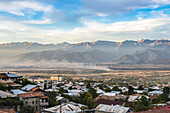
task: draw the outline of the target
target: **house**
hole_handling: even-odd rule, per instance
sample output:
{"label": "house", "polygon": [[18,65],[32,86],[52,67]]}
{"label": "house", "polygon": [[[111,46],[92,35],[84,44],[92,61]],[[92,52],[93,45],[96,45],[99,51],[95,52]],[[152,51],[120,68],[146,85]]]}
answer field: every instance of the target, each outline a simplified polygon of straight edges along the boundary
{"label": "house", "polygon": [[131,111],[132,110],[128,107],[119,106],[107,105],[103,104],[99,104],[95,109],[95,113],[130,113]]}
{"label": "house", "polygon": [[11,93],[0,90],[0,98],[4,99],[10,97],[17,97],[17,96]]}
{"label": "house", "polygon": [[120,94],[120,91],[111,91],[111,93],[115,93],[116,95]]}
{"label": "house", "polygon": [[119,101],[115,101],[107,99],[104,99],[100,98],[102,99],[98,98],[100,99],[95,99],[94,102],[95,105],[103,104],[110,105],[124,105],[124,102]]}
{"label": "house", "polygon": [[12,89],[11,92],[15,95],[26,93],[26,92],[23,91],[19,89]]}
{"label": "house", "polygon": [[149,94],[147,95],[154,96],[158,96],[164,93],[161,91],[151,91],[147,93]]}
{"label": "house", "polygon": [[10,73],[0,73],[0,80],[6,80],[11,79],[13,81],[22,80],[22,76]]}
{"label": "house", "polygon": [[98,94],[104,94],[106,92],[101,89],[97,89],[96,92]]}
{"label": "house", "polygon": [[134,102],[141,99],[142,96],[145,96],[148,100],[149,98],[149,97],[145,95],[135,94],[131,95],[130,95],[128,99],[128,102]]}
{"label": "house", "polygon": [[126,92],[128,92],[128,88],[126,87],[119,87],[119,89],[121,89],[123,93]]}
{"label": "house", "polygon": [[40,92],[32,92],[20,94],[18,94],[19,98],[20,101],[24,101],[22,102],[26,105],[29,105],[33,107],[35,112],[40,112],[40,111],[48,106],[48,97],[43,94],[43,93],[39,91]]}
{"label": "house", "polygon": [[60,96],[56,96],[56,100],[61,102],[62,103],[68,103],[69,101],[69,100],[65,98]]}
{"label": "house", "polygon": [[114,93],[111,92],[102,94],[100,95],[111,96],[116,96],[116,94]]}
{"label": "house", "polygon": [[40,86],[34,85],[27,85],[23,87],[20,89],[27,92],[31,92],[42,91],[42,88],[38,87]]}
{"label": "house", "polygon": [[0,80],[0,84],[4,85],[5,86],[20,87],[23,85],[19,84],[16,83],[10,79],[6,79],[8,80]]}
{"label": "house", "polygon": [[70,103],[65,103],[61,105],[56,106],[46,109],[43,110],[44,113],[62,113],[60,112],[65,113],[81,113],[83,110],[80,109],[83,107],[89,108],[85,105],[79,104],[72,102],[68,102]]}

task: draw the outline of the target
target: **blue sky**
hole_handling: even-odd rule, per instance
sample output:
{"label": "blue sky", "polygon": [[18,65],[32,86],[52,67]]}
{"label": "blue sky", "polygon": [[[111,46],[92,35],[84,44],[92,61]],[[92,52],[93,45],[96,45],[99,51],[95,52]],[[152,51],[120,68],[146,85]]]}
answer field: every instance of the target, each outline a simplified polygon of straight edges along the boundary
{"label": "blue sky", "polygon": [[29,41],[33,42],[48,43],[54,43],[69,42],[71,43],[87,41],[105,40],[116,41],[130,40],[151,39],[170,39],[170,0],[0,0],[0,43],[15,42]]}

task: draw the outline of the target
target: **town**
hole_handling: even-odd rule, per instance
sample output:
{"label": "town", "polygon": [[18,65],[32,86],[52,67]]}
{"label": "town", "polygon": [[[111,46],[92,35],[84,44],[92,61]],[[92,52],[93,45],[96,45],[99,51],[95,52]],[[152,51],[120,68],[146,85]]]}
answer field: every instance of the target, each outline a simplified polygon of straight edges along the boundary
{"label": "town", "polygon": [[126,82],[114,82],[102,81],[88,80],[78,79],[80,80],[69,79],[63,76],[54,76],[35,79],[36,78],[27,78],[22,75],[18,75],[14,73],[7,72],[5,73],[0,73],[0,113],[170,113],[170,83],[158,84],[153,85],[153,84],[147,85],[149,84],[137,84]]}

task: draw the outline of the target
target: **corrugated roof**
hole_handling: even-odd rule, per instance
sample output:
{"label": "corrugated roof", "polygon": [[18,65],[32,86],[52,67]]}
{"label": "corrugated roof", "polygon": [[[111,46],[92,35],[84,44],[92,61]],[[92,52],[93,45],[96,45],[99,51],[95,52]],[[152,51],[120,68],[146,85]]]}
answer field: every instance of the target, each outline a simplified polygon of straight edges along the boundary
{"label": "corrugated roof", "polygon": [[164,92],[160,91],[150,91],[152,92],[148,92],[148,94],[162,94]]}
{"label": "corrugated roof", "polygon": [[[62,113],[76,113],[81,111],[81,109],[80,109],[82,105],[80,103],[80,105],[76,103],[70,102],[68,103],[66,103],[62,104]],[[46,109],[43,110],[46,111],[54,113],[60,113],[60,105]]]}
{"label": "corrugated roof", "polygon": [[27,93],[19,89],[14,89],[10,91],[12,92],[12,93],[16,95],[25,93]]}
{"label": "corrugated roof", "polygon": [[22,77],[22,76],[11,73],[5,73],[8,77],[13,78],[18,77]]}
{"label": "corrugated roof", "polygon": [[128,113],[126,112],[130,109],[127,107],[119,106],[107,105],[103,104],[99,104],[95,109],[95,110],[100,111],[109,112],[114,113],[112,112],[117,113]]}
{"label": "corrugated roof", "polygon": [[28,91],[32,89],[38,85],[27,85],[23,87],[20,89]]}
{"label": "corrugated roof", "polygon": [[0,90],[0,97],[3,98],[11,97],[15,97],[17,96],[11,93]]}

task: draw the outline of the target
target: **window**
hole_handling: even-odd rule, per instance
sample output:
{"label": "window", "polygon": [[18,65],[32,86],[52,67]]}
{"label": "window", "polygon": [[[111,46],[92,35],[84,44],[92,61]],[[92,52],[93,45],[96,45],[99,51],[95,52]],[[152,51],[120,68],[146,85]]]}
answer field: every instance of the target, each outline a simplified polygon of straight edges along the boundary
{"label": "window", "polygon": [[34,101],[32,101],[32,104],[34,104]]}
{"label": "window", "polygon": [[27,104],[28,104],[28,101],[24,102]]}

